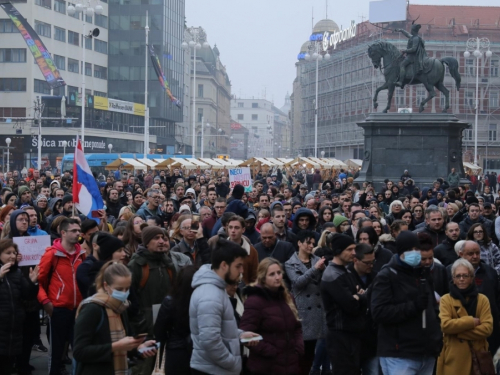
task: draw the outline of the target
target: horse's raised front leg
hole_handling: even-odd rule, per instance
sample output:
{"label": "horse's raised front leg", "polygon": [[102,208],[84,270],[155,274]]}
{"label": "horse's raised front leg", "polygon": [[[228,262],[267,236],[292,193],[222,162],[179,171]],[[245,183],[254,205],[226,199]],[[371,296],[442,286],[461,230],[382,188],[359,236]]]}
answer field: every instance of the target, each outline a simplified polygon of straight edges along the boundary
{"label": "horse's raised front leg", "polygon": [[388,89],[388,84],[386,81],[382,86],[378,87],[375,91],[375,94],[373,100],[373,105],[375,109],[378,107],[378,103],[377,102],[378,95],[380,91]]}
{"label": "horse's raised front leg", "polygon": [[393,83],[392,83],[388,85],[388,92],[387,105],[383,112],[383,113],[387,113],[391,106],[391,104],[395,88],[395,84]]}

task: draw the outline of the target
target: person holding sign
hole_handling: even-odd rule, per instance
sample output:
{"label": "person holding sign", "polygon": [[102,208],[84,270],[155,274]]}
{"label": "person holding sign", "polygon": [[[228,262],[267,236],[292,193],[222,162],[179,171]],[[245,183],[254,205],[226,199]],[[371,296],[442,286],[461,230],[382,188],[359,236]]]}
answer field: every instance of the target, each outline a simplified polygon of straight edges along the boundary
{"label": "person holding sign", "polygon": [[12,366],[12,361],[17,355],[21,354],[23,346],[23,328],[25,316],[25,309],[22,301],[36,298],[38,291],[38,266],[29,270],[29,280],[23,275],[17,265],[18,246],[10,239],[4,239],[0,241],[0,374],[9,374]]}

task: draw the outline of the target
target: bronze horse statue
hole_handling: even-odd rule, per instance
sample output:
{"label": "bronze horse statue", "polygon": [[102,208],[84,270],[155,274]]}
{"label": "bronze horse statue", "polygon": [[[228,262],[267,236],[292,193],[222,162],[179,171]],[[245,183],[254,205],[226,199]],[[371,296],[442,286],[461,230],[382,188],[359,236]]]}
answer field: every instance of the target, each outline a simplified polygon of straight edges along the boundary
{"label": "bronze horse statue", "polygon": [[[436,96],[435,87],[445,95],[445,106],[441,112],[446,113],[449,107],[449,90],[443,85],[445,70],[444,63],[448,66],[450,74],[455,80],[457,90],[460,90],[461,77],[458,68],[458,61],[452,57],[445,57],[441,59],[426,58],[425,65],[426,69],[415,75],[414,69],[408,69],[402,82],[406,85],[424,84],[429,95],[419,104],[419,112],[424,111],[424,105],[430,100]],[[378,93],[382,90],[388,90],[388,103],[383,112],[387,113],[391,106],[392,99],[400,71],[400,63],[402,60],[402,55],[398,48],[392,44],[383,40],[376,42],[369,46],[368,51],[369,56],[375,69],[380,68],[385,78],[385,83],[376,89],[373,101],[374,108],[378,107],[377,99]]]}

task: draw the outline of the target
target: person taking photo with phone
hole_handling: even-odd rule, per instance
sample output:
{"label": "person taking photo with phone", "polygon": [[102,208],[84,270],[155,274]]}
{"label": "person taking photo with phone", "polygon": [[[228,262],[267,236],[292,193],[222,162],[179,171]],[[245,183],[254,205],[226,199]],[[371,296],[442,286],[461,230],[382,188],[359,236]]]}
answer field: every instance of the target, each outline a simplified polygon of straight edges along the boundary
{"label": "person taking photo with phone", "polygon": [[211,259],[211,252],[207,240],[203,235],[203,229],[199,220],[199,215],[193,215],[192,217],[184,220],[180,223],[179,233],[182,237],[181,241],[170,250],[172,251],[181,253],[189,257],[192,263],[198,267],[204,264],[210,263]]}

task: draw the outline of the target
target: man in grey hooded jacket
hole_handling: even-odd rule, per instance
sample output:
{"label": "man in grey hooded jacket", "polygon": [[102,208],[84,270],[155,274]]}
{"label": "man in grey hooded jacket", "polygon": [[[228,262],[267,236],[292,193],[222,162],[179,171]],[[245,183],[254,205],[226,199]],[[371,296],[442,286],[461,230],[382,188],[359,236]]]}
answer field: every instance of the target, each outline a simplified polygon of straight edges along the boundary
{"label": "man in grey hooded jacket", "polygon": [[[243,332],[238,329],[233,308],[226,291],[227,284],[234,284],[239,281],[243,270],[244,259],[248,254],[241,246],[220,238],[212,252],[212,264],[203,265],[194,275],[191,287],[195,289],[191,297],[189,310],[191,335],[193,343],[193,351],[190,364],[193,374],[232,375],[239,375],[242,369],[242,361],[240,351],[240,339],[259,336],[251,332]],[[248,345],[259,343],[254,341]]]}

